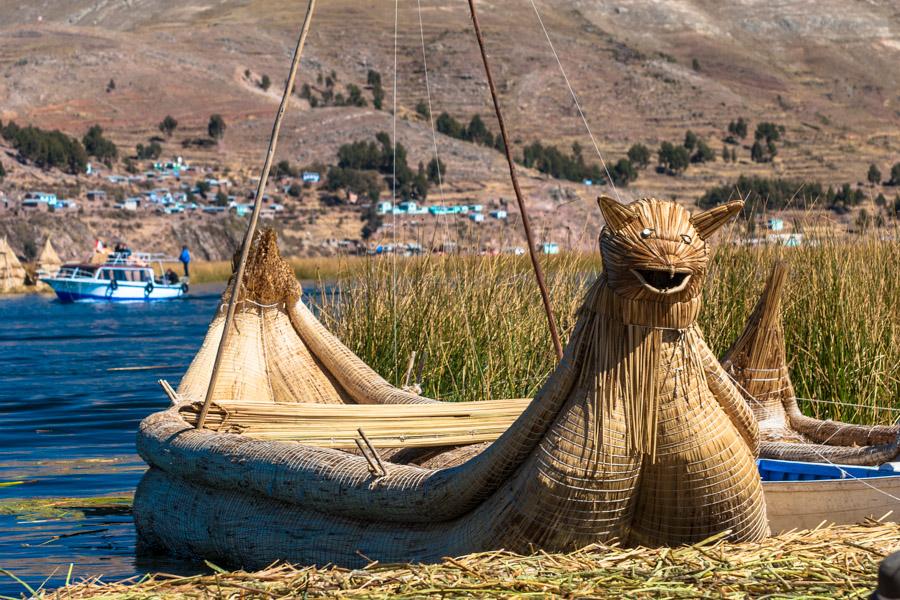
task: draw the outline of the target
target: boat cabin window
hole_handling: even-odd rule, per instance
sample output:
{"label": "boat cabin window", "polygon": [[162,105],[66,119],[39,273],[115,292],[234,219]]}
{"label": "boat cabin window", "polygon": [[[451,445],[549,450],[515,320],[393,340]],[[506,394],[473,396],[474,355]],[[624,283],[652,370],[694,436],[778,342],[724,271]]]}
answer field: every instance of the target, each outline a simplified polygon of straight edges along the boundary
{"label": "boat cabin window", "polygon": [[99,275],[100,279],[121,281],[142,282],[146,282],[152,280],[147,269],[103,269]]}

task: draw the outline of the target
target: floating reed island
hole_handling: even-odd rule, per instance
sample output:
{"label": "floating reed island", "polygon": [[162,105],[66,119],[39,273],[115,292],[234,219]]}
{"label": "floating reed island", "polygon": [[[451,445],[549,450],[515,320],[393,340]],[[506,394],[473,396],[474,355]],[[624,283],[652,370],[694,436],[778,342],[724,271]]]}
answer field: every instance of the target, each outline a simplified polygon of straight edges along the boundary
{"label": "floating reed island", "polygon": [[569,553],[538,553],[525,556],[502,551],[466,555],[427,565],[391,565],[374,563],[356,570],[333,567],[305,567],[277,564],[257,572],[228,572],[209,564],[210,574],[187,577],[161,574],[106,584],[96,577],[55,591],[37,594],[44,600],[123,600],[200,598],[231,599],[324,597],[343,598],[501,598],[505,597],[624,598],[742,598],[751,597],[868,598],[876,586],[879,561],[897,547],[900,526],[872,521],[858,526],[835,526],[781,535],[761,542],[736,544],[713,538],[694,545],[671,548],[625,548],[597,544]]}

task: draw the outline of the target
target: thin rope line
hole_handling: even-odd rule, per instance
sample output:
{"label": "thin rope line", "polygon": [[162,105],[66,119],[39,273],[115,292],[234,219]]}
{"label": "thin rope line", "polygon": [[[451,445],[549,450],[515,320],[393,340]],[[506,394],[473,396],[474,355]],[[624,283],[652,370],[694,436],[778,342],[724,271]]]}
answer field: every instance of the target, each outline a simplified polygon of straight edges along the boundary
{"label": "thin rope line", "polygon": [[425,82],[427,96],[429,116],[432,131],[434,155],[437,162],[437,170],[438,182],[442,204],[444,203],[444,195],[438,150],[435,124],[432,107],[432,102],[428,72],[422,15],[421,8],[421,0],[417,0],[419,26]]}
{"label": "thin rope line", "polygon": [[816,403],[822,403],[846,406],[875,411],[883,411],[900,412],[900,408],[884,407],[839,401],[831,400],[813,399],[809,398],[795,397],[796,400],[799,400]]}
{"label": "thin rope line", "polygon": [[397,161],[396,157],[397,143],[397,94],[398,62],[399,0],[395,0],[394,33],[393,79],[392,102],[392,236],[393,244],[391,256],[392,288],[391,292],[392,300],[392,337],[393,363],[393,378],[396,382],[398,374],[398,341],[396,300],[397,290],[396,279],[397,225],[397,213],[396,209],[397,203]]}
{"label": "thin rope line", "polygon": [[611,176],[610,172],[603,157],[598,144],[594,136],[568,77],[563,66],[560,58],[552,42],[549,34],[534,0],[530,0],[531,4],[552,52],[558,64],[559,68],[574,102],[585,127],[606,174],[611,187],[618,201],[621,202],[621,198]]}

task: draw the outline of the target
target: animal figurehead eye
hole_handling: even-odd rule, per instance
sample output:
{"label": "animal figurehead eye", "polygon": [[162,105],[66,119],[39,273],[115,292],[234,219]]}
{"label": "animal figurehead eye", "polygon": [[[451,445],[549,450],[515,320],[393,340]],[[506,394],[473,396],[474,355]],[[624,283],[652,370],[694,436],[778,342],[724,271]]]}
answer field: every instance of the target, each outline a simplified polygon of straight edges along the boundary
{"label": "animal figurehead eye", "polygon": [[686,234],[681,234],[681,236],[680,236],[682,240],[685,244],[691,244],[692,242],[692,238],[690,235]]}
{"label": "animal figurehead eye", "polygon": [[647,239],[653,236],[655,230],[650,228],[644,228],[640,233],[640,237],[643,239]]}

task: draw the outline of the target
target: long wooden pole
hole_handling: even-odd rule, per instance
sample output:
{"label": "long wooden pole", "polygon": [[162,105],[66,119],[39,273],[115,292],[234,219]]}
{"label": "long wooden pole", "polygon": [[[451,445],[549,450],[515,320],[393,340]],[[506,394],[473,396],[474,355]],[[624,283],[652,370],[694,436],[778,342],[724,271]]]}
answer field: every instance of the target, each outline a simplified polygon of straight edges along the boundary
{"label": "long wooden pole", "polygon": [[275,118],[267,152],[255,195],[253,209],[248,227],[243,240],[241,254],[227,311],[221,339],[217,351],[204,403],[195,428],[202,428],[208,414],[225,348],[230,335],[247,260],[257,224],[262,203],[262,199],[275,153],[279,134],[284,115],[293,90],[297,72],[309,30],[316,0],[309,0],[308,7],[294,53],[289,74],[278,111]]}
{"label": "long wooden pole", "polygon": [[535,274],[547,317],[550,333],[558,359],[562,360],[563,352],[554,315],[553,314],[542,270],[537,257],[530,223],[519,185],[515,166],[512,156],[508,137],[489,63],[486,53],[475,5],[475,0],[468,0],[471,16],[494,106],[499,125],[511,179],[520,212],[528,246],[529,254]]}

